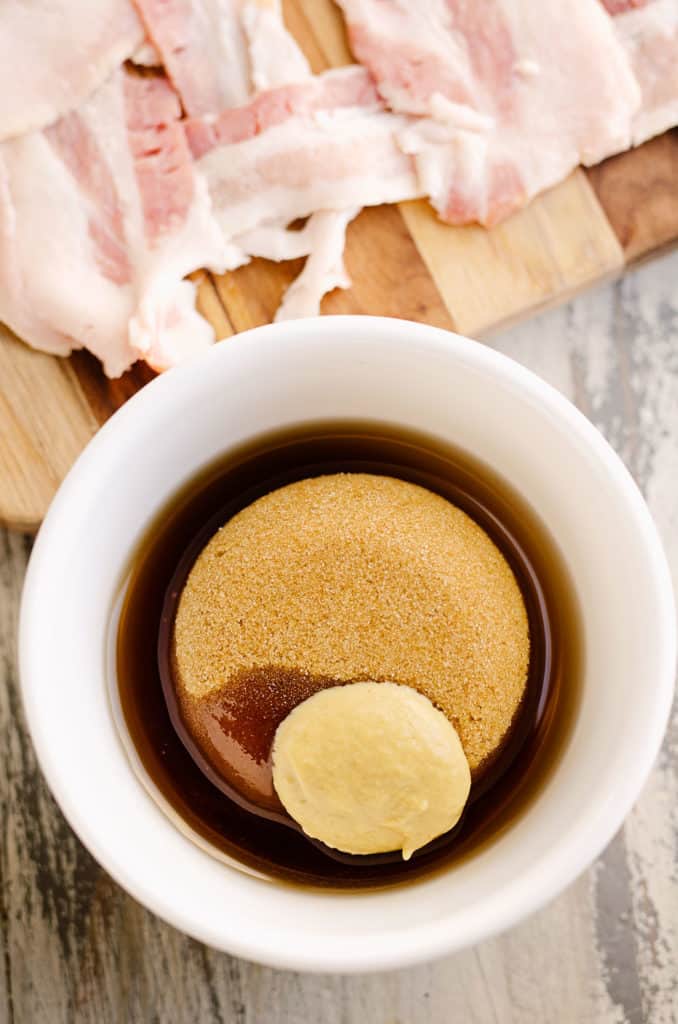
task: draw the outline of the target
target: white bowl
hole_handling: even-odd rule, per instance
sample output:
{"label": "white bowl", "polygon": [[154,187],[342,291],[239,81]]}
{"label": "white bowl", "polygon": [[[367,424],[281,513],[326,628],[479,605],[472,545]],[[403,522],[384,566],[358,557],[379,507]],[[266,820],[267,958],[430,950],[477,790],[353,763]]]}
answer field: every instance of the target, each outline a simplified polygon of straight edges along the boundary
{"label": "white bowl", "polygon": [[[393,968],[441,956],[508,927],[555,896],[596,857],[618,829],[639,792],[659,748],[672,696],[676,650],[675,615],[669,574],[657,533],[644,501],[621,461],[589,422],[556,391],[517,364],[479,344],[425,325],[380,318],[329,317],[258,328],[219,345],[198,361],[155,380],[132,399],[97,433],[60,488],[39,534],[26,579],[20,626],[20,664],[26,714],[41,766],[67,819],[97,860],[140,902],[180,929],[217,948],[270,965],[307,970],[360,971]],[[549,527],[570,567],[585,621],[586,667],[578,718],[560,763],[536,799],[505,833],[474,856],[428,880],[377,892],[335,894],[304,890],[254,878],[209,856],[183,835],[162,812],[135,776],[116,731],[107,695],[105,645],[113,607],[129,557],[152,517],[185,480],[228,448],[260,432],[288,424],[336,417],[395,421],[454,442],[489,463],[528,499]]]}

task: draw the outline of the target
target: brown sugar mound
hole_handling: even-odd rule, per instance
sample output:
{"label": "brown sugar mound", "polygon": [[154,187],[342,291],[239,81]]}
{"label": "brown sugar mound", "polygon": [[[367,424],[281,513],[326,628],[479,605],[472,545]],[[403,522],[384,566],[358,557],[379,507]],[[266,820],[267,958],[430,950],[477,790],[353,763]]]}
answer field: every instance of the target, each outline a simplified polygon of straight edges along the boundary
{"label": "brown sugar mound", "polygon": [[287,669],[339,682],[364,680],[391,681],[415,687],[441,709],[457,729],[472,771],[495,752],[506,735],[524,693],[529,659],[529,627],[522,595],[508,563],[488,535],[463,512],[443,498],[417,485],[384,476],[348,473],[307,479],[274,491],[245,508],[216,533],[197,558],[180,597],[174,627],[175,683],[180,704],[189,712],[205,700],[228,692],[248,670]]}

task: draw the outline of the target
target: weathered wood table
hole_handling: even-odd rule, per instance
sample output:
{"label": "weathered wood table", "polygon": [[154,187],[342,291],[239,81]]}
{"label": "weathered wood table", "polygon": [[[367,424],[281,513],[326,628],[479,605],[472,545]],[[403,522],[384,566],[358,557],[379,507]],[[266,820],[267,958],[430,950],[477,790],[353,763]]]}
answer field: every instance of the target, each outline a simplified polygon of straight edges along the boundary
{"label": "weathered wood table", "polygon": [[[362,977],[302,976],[260,968],[211,951],[161,923],[122,892],[81,847],[54,804],[38,770],[23,720],[18,687],[15,644],[20,588],[31,544],[21,536],[4,534],[0,554],[0,1024],[65,1024],[123,1022],[276,1024],[540,1024],[580,1022],[668,1024],[678,1020],[678,724],[675,718],[654,773],[624,828],[591,870],[551,905],[509,933],[440,963],[398,973]],[[678,574],[678,254],[638,269],[624,279],[494,339],[493,345],[536,371],[574,399],[622,455],[646,495],[664,538],[676,578]]]}

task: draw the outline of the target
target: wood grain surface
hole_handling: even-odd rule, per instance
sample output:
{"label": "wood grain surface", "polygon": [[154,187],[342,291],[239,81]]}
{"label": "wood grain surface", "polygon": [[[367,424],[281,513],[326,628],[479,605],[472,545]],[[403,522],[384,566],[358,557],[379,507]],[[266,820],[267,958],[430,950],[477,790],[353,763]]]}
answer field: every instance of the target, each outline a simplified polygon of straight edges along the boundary
{"label": "wood grain surface", "polygon": [[[31,540],[13,532],[0,536],[0,1024],[390,1024],[675,1024],[678,1018],[678,717],[675,713],[659,760],[626,825],[593,867],[553,903],[510,932],[436,964],[400,972],[362,977],[305,976],[262,968],[211,951],[160,922],[123,893],[96,864],[68,828],[40,776],[23,721],[16,669],[16,633],[19,597]],[[678,580],[678,253],[631,272],[625,278],[495,337],[491,344],[547,378],[591,417],[624,459],[646,495],[664,538],[674,576]]]}
{"label": "wood grain surface", "polygon": [[[489,231],[475,226],[455,228],[440,223],[424,200],[365,210],[349,228],[346,261],[354,285],[348,292],[336,291],[325,298],[322,312],[380,314],[428,322],[476,337],[485,336],[565,300],[583,289],[620,273],[627,264],[673,244],[678,236],[678,136],[671,132],[630,153],[614,158],[588,172],[579,170],[504,223]],[[0,435],[0,521],[28,531],[37,527],[61,478],[94,429],[153,375],[141,365],[117,381],[106,381],[95,360],[80,352],[67,361],[26,354],[5,331],[0,331]],[[218,340],[271,319],[284,290],[301,268],[299,260],[283,265],[257,260],[235,272],[215,279],[203,272],[194,275],[200,283],[199,308],[214,326]],[[329,0],[284,0],[285,19],[317,72],[347,63],[351,58],[339,9]]]}
{"label": "wood grain surface", "polygon": [[627,263],[646,258],[674,245],[678,236],[678,130],[674,130],[649,141],[639,149],[611,158],[586,172],[606,217],[620,242]]}

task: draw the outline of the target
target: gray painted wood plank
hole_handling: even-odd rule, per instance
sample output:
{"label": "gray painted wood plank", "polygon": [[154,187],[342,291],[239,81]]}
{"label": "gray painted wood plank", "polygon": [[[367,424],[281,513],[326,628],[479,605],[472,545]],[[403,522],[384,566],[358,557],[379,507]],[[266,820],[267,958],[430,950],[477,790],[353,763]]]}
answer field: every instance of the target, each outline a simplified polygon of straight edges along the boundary
{"label": "gray painted wood plank", "polygon": [[[498,346],[523,362],[527,350],[534,360],[527,364],[551,379],[589,416],[623,458],[646,496],[664,541],[676,587],[678,580],[678,297],[675,286],[678,260],[675,254],[645,266],[604,289],[581,297],[578,301],[499,339]],[[621,833],[607,849],[591,873],[597,954],[609,1001],[623,1021],[669,1024],[678,1017],[678,708],[676,703],[660,758],[643,793]]]}

